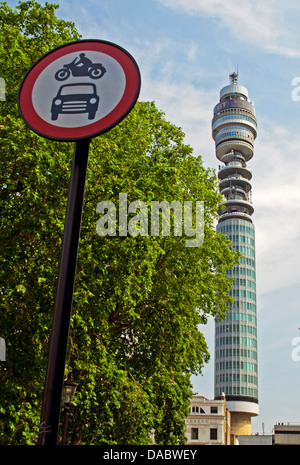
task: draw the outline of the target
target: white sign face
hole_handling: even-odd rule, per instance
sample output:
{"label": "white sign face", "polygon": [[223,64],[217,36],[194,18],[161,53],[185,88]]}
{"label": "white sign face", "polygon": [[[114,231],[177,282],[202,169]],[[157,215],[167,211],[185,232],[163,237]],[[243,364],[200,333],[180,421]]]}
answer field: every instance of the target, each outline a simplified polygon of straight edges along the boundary
{"label": "white sign face", "polygon": [[[33,87],[32,96],[33,107],[40,117],[47,122],[60,127],[76,128],[88,124],[93,120],[97,121],[110,113],[119,103],[124,93],[126,82],[125,74],[120,64],[113,58],[100,52],[93,52],[86,51],[79,53],[71,53],[56,60],[44,69],[37,79]],[[84,53],[83,61],[90,60],[93,67],[81,63],[80,54]],[[95,75],[100,77],[93,78],[90,69],[95,70]]]}
{"label": "white sign face", "polygon": [[134,60],[125,50],[111,43],[100,41],[77,41],[57,48],[42,57],[32,66],[23,80],[19,90],[19,108],[21,115],[30,128],[42,136],[58,140],[75,140],[95,136],[108,130],[120,122],[132,108],[137,100],[140,88],[140,77],[138,68]]}

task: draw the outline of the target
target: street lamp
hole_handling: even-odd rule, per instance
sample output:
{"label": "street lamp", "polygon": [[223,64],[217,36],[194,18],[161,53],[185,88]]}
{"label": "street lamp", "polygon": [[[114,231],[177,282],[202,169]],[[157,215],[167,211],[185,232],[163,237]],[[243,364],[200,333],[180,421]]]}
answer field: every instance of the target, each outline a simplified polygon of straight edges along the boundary
{"label": "street lamp", "polygon": [[6,348],[5,339],[1,337],[0,338],[0,361],[6,361]]}
{"label": "street lamp", "polygon": [[63,391],[63,401],[65,405],[64,414],[64,422],[63,426],[62,443],[64,445],[66,445],[67,435],[68,421],[70,406],[71,405],[76,391],[77,385],[78,384],[74,381],[72,373],[69,373],[67,378],[64,382]]}
{"label": "street lamp", "polygon": [[5,101],[6,99],[6,83],[4,78],[0,77],[0,101]]}

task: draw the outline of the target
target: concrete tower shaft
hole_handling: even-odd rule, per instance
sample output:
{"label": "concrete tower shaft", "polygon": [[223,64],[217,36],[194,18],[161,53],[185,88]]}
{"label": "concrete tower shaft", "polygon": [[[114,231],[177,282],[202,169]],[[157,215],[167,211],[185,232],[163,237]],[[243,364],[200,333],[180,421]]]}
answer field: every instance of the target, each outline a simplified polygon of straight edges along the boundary
{"label": "concrete tower shaft", "polygon": [[227,319],[223,321],[216,319],[215,332],[215,397],[219,398],[224,392],[232,418],[233,434],[251,434],[251,416],[258,414],[257,336],[256,321],[256,278],[255,255],[255,234],[252,216],[254,211],[251,195],[251,184],[252,174],[246,163],[253,157],[254,141],[257,135],[257,124],[253,102],[249,101],[248,91],[245,87],[238,84],[238,74],[233,72],[230,76],[230,84],[220,90],[220,102],[215,106],[212,124],[212,136],[215,142],[216,156],[220,162],[218,174],[220,191],[225,199],[225,208],[220,209],[217,230],[229,236],[236,250],[242,253],[243,257],[239,265],[226,273],[237,279],[230,294],[234,297],[234,303],[228,310]]}

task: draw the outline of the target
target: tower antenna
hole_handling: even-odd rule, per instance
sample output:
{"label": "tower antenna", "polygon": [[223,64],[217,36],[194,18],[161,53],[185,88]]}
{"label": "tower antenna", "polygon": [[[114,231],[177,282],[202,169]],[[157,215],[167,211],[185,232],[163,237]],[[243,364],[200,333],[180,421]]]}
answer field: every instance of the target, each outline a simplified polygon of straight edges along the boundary
{"label": "tower antenna", "polygon": [[235,71],[231,74],[229,76],[231,83],[232,84],[237,84],[238,78],[238,65],[236,70],[237,71]]}

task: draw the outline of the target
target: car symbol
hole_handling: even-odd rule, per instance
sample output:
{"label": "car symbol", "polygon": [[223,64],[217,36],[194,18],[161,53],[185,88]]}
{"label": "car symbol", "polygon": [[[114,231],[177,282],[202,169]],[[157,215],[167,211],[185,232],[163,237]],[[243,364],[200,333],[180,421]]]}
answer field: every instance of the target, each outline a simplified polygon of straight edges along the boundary
{"label": "car symbol", "polygon": [[99,103],[99,97],[96,91],[96,85],[91,83],[75,83],[71,84],[62,85],[52,102],[51,111],[51,120],[57,120],[59,114],[73,114],[88,113],[88,119],[94,119]]}

